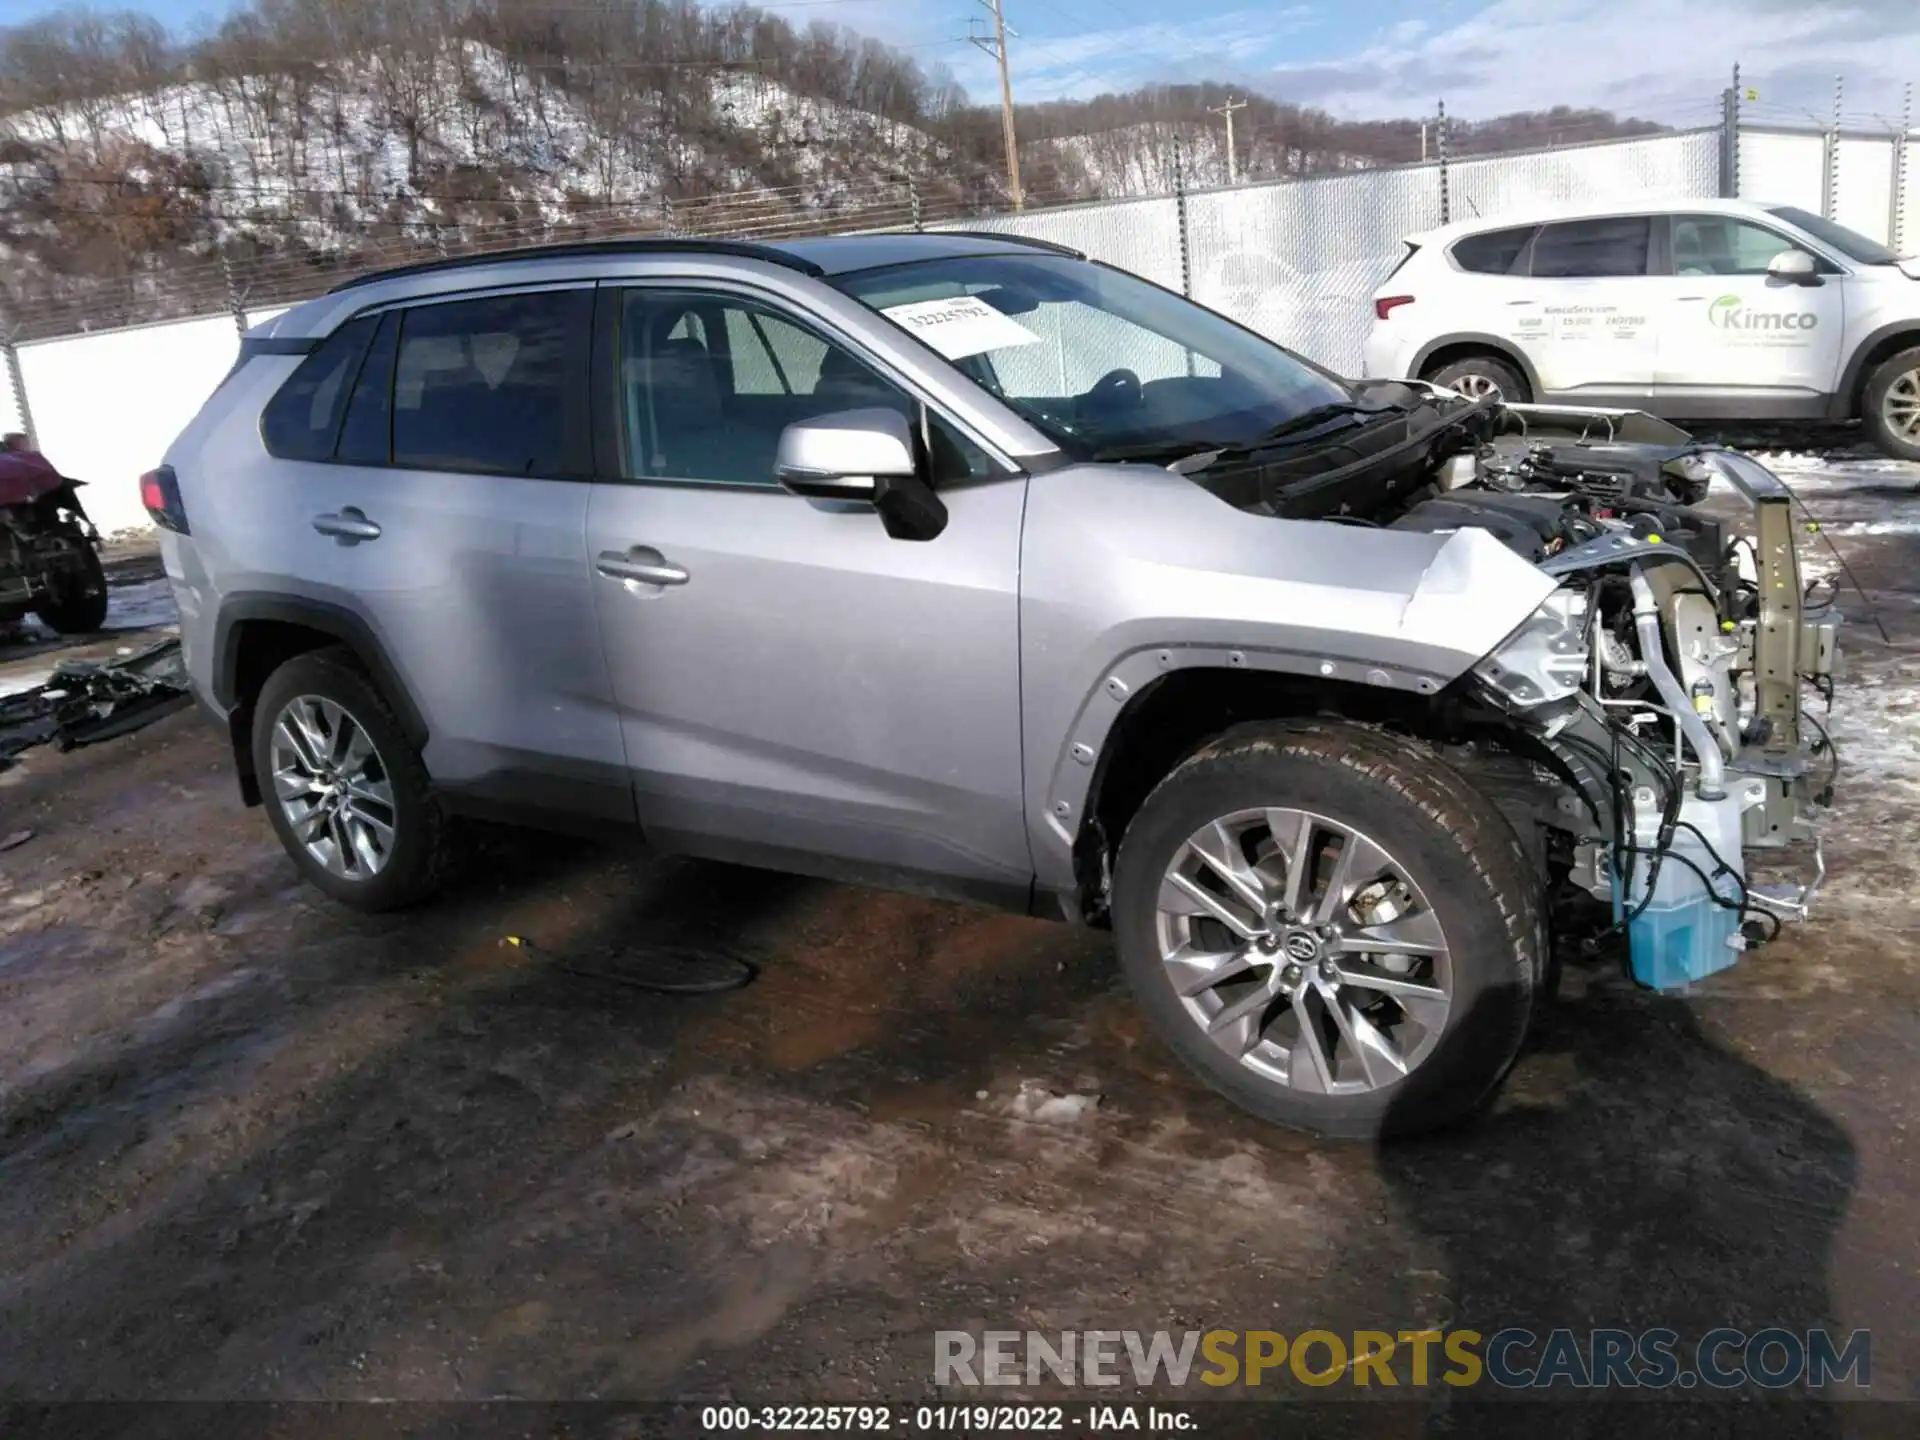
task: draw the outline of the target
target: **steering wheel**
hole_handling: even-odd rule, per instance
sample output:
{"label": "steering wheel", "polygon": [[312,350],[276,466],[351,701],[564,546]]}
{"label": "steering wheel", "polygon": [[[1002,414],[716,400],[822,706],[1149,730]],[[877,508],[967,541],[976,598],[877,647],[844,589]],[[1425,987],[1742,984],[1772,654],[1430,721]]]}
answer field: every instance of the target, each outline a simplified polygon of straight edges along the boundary
{"label": "steering wheel", "polygon": [[1138,405],[1142,397],[1142,384],[1137,374],[1130,369],[1116,368],[1101,376],[1084,395],[1084,401],[1101,408],[1120,403]]}

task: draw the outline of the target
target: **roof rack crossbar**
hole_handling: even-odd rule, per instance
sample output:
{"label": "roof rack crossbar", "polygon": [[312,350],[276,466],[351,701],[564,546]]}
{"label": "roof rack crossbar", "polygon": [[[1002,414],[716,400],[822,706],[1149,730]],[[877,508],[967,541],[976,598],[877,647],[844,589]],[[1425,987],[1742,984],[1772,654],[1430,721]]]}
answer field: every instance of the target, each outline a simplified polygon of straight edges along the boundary
{"label": "roof rack crossbar", "polygon": [[1083,252],[1062,244],[1021,234],[974,230],[948,230],[944,229],[930,233],[978,240],[997,240],[1085,260],[1087,256]]}
{"label": "roof rack crossbar", "polygon": [[618,240],[592,241],[527,246],[424,261],[372,271],[335,284],[327,293],[333,294],[390,279],[455,271],[474,267],[536,259],[559,259],[648,254],[725,255],[759,260],[796,270],[816,278],[826,274],[820,266],[773,246],[738,240],[695,238],[649,237]]}

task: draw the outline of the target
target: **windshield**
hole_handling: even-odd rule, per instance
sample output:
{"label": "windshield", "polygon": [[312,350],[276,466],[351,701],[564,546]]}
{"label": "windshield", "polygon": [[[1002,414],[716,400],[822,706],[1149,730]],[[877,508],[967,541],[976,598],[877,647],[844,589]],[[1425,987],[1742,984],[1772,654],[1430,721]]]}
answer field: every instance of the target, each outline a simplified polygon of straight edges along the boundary
{"label": "windshield", "polygon": [[1769,213],[1797,227],[1858,263],[1879,265],[1896,263],[1898,257],[1891,249],[1859,233],[1810,212],[1791,206],[1773,208]]}
{"label": "windshield", "polygon": [[839,277],[840,287],[915,335],[1069,451],[1091,458],[1153,450],[1246,445],[1307,414],[1352,400],[1349,387],[1223,317],[1120,271],[1064,256],[993,255],[936,259]]}

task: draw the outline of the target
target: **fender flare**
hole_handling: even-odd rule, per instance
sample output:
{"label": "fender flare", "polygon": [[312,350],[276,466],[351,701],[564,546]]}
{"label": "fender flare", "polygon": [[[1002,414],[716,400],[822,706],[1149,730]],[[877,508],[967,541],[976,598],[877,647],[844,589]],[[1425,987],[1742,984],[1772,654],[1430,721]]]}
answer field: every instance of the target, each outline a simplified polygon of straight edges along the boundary
{"label": "fender flare", "polygon": [[1853,348],[1833,397],[1828,418],[1851,419],[1858,407],[1854,404],[1856,393],[1865,381],[1865,357],[1883,342],[1891,338],[1904,336],[1920,347],[1920,317],[1911,317],[1887,323],[1868,335]]}
{"label": "fender flare", "polygon": [[1489,350],[1509,360],[1520,369],[1528,385],[1532,400],[1539,401],[1544,393],[1537,372],[1532,363],[1509,340],[1482,332],[1455,332],[1432,339],[1419,349],[1409,367],[1410,378],[1419,378],[1432,355],[1441,350],[1461,345],[1471,345]]}
{"label": "fender flare", "polygon": [[238,667],[241,635],[249,622],[269,622],[297,625],[332,637],[354,651],[394,710],[410,743],[423,750],[429,737],[426,723],[373,626],[357,611],[344,604],[312,597],[237,591],[223,598],[215,623],[211,688],[216,704],[232,718],[240,706]]}

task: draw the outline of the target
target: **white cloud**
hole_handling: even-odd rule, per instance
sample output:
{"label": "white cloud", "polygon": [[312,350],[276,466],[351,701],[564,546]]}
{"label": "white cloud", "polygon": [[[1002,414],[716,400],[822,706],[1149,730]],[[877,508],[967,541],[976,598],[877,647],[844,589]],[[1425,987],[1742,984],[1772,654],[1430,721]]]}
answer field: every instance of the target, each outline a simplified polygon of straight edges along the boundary
{"label": "white cloud", "polygon": [[1434,29],[1419,40],[1390,33],[1348,56],[1303,66],[1275,68],[1268,85],[1276,97],[1320,105],[1348,116],[1395,116],[1426,111],[1436,99],[1445,99],[1450,112],[1472,118],[1559,105],[1591,106],[1678,122],[1710,123],[1735,60],[1743,64],[1743,82],[1762,92],[1756,116],[1783,119],[1830,112],[1834,75],[1846,76],[1845,110],[1852,124],[1899,111],[1901,83],[1920,79],[1920,5],[1908,0],[1837,0],[1808,4],[1771,0],[1497,0],[1464,21]]}
{"label": "white cloud", "polygon": [[[1316,21],[1316,9],[1305,4],[1275,9],[1247,9],[1210,14],[1204,20],[1151,22],[1068,36],[1033,36],[1009,41],[1009,57],[1018,99],[1025,102],[1084,97],[1161,81],[1237,80],[1264,71],[1281,41]],[[977,102],[997,97],[997,71],[991,57],[970,46],[965,56],[947,59],[956,76]]]}

